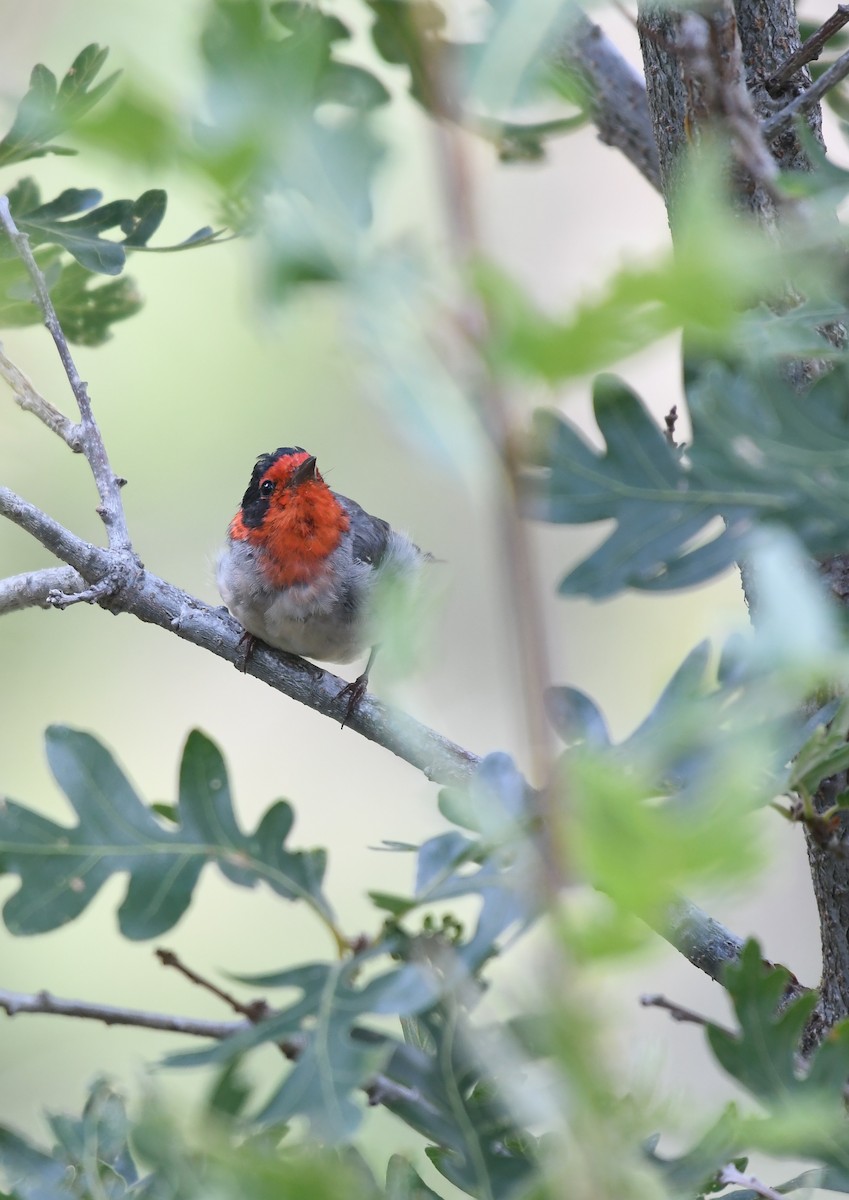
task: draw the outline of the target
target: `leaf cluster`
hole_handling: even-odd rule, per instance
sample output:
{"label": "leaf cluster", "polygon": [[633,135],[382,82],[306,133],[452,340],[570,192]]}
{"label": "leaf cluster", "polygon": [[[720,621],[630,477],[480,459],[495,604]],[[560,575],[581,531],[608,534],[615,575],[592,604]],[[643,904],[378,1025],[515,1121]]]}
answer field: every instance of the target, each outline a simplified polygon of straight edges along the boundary
{"label": "leaf cluster", "polygon": [[[118,276],[123,270],[128,250],[153,250],[149,243],[165,216],[167,197],[162,189],[150,189],[134,200],[116,200],[101,205],[102,194],[94,188],[69,188],[45,203],[35,180],[27,177],[5,187],[12,215],[20,231],[28,235],[47,279],[60,320],[69,339],[90,346],[105,341],[113,324],[134,315],[142,304],[134,284],[129,278],[111,283],[96,283],[90,275]],[[33,69],[28,90],[20,102],[10,129],[0,143],[0,168],[51,154],[72,155],[77,151],[55,143],[54,139],[70,130],[113,89],[120,71],[97,81],[109,51],[92,43],[77,56],[60,82],[43,63]],[[26,271],[5,234],[0,239],[0,326],[20,326],[40,323],[41,318]],[[156,250],[177,250],[210,243],[218,236],[207,226],[177,245]],[[119,237],[104,236],[114,229],[119,231]]]}
{"label": "leaf cluster", "polygon": [[[804,1066],[800,1065],[800,1042],[818,999],[813,991],[788,1002],[785,997],[792,977],[785,968],[772,966],[763,962],[758,944],[753,939],[747,943],[738,963],[727,968],[724,983],[732,1003],[738,1027],[731,1031],[711,1021],[706,1022],[707,1039],[719,1065],[760,1105],[758,1115],[743,1114],[736,1105],[729,1106],[695,1146],[679,1157],[663,1158],[656,1153],[657,1138],[647,1145],[647,1153],[662,1175],[671,1196],[694,1196],[723,1190],[719,1177],[723,1167],[733,1162],[745,1170],[747,1153],[758,1151],[819,1163],[817,1167],[779,1185],[781,1193],[815,1185],[842,1192],[849,1190],[849,1148],[845,1134],[844,1091],[849,1068],[849,1021],[836,1025]],[[756,1192],[736,1191],[733,1200],[754,1200]]]}
{"label": "leaf cluster", "polygon": [[[306,1119],[313,1138],[335,1144],[350,1142],[363,1116],[363,1098],[383,1105],[428,1140],[435,1169],[472,1195],[507,1196],[535,1171],[535,1141],[520,1128],[501,1097],[491,1066],[479,1059],[473,1013],[481,994],[480,971],[505,940],[525,928],[537,913],[524,831],[531,817],[530,793],[509,757],[495,754],[486,762],[468,794],[445,793],[442,807],[478,836],[457,832],[436,836],[416,850],[416,885],[411,898],[379,896],[376,903],[392,914],[374,939],[337,960],[313,961],[238,980],[244,986],[287,996],[253,1024],[223,1041],[170,1056],[167,1066],[224,1069],[216,1094],[244,1132],[281,1131],[296,1118]],[[52,930],[82,914],[105,881],[118,871],[129,878],[118,915],[121,932],[130,939],[151,938],[172,927],[186,910],[204,867],[212,863],[236,886],[268,885],[280,898],[306,903],[343,949],[348,947],[324,895],[325,853],[287,848],[294,815],[286,801],[274,803],[251,834],[243,832],[236,821],[225,764],[216,746],[200,732],[190,734],[181,760],[177,804],[145,805],[109,751],[88,734],[54,726],[46,736],[50,767],[77,815],[75,826],[60,825],[9,799],[0,810],[0,874],[18,876],[19,886],[6,902],[2,916],[10,932],[21,935]],[[262,1049],[290,1061],[276,1087],[258,1103],[248,1089],[233,1087],[235,1069],[248,1053]],[[22,1198],[30,1194],[15,1174],[24,1166],[42,1179],[54,1167],[7,1130],[0,1160]],[[440,924],[428,917],[416,928],[415,913],[466,896],[480,897],[480,913],[470,932],[447,913]],[[406,1178],[414,1196],[420,1186],[399,1162],[392,1170],[397,1187]],[[100,1122],[97,1090],[82,1120]],[[65,1144],[52,1155],[68,1156]],[[391,1017],[396,1032],[384,1029]]]}

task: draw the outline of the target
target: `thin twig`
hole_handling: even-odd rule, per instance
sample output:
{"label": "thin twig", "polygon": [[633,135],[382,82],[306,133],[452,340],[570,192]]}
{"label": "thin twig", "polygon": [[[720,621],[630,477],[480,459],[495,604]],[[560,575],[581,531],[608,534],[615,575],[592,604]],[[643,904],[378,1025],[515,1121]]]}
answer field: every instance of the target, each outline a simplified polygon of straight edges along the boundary
{"label": "thin twig", "polygon": [[21,409],[32,413],[53,432],[63,439],[76,454],[83,450],[82,430],[80,424],[75,424],[40,394],[30,380],[5,354],[0,343],[0,374],[6,381],[12,390],[14,399]]}
{"label": "thin twig", "polygon": [[56,997],[46,991],[29,994],[0,989],[0,1010],[4,1010],[10,1017],[21,1013],[55,1015],[99,1021],[109,1025],[122,1025],[210,1038],[223,1039],[246,1030],[251,1024],[245,1020],[216,1021],[148,1011]]}
{"label": "thin twig", "polygon": [[85,582],[74,568],[66,566],[46,568],[9,577],[0,581],[0,616],[31,607],[52,608],[49,597],[55,592],[70,594],[84,590]]}
{"label": "thin twig", "polygon": [[86,384],[81,379],[51,299],[45,278],[32,253],[27,235],[19,231],[12,216],[7,196],[0,196],[0,221],[26,268],[34,287],[36,299],[46,326],[52,337],[78,406],[81,419],[82,450],[91,468],[100,499],[98,510],[106,528],[110,548],[127,553],[133,552],[121,498],[121,482],[112,470],[99,428],[94,418]]}
{"label": "thin twig", "polygon": [[215,996],[253,1024],[269,1016],[272,1010],[264,999],[245,1004],[184,964],[174,952],[163,948],[158,948],[154,953],[163,965],[175,969],[192,983]]}
{"label": "thin twig", "polygon": [[846,51],[808,88],[793,99],[775,115],[762,122],[761,127],[764,138],[768,141],[773,139],[793,120],[818,104],[830,90],[839,84],[849,73],[849,51]]}
{"label": "thin twig", "polygon": [[678,418],[678,412],[677,405],[673,405],[664,418],[665,424],[665,437],[668,443],[673,449],[677,449],[677,444],[675,440],[675,431]]}
{"label": "thin twig", "polygon": [[[216,1021],[191,1017],[185,1017],[56,997],[46,991],[28,995],[0,988],[0,1008],[11,1017],[21,1014],[54,1015],[101,1022],[107,1025],[120,1025],[222,1040],[245,1031],[254,1023],[248,1020]],[[396,1082],[382,1074],[376,1074],[361,1085],[371,1104],[402,1105],[419,1104],[431,1107],[417,1090]],[[303,1041],[297,1038],[287,1039],[286,1048],[280,1046],[287,1058],[297,1059],[303,1051]]]}
{"label": "thin twig", "polygon": [[830,39],[849,22],[849,5],[839,4],[835,12],[812,34],[804,41],[797,51],[793,54],[763,82],[766,90],[772,94],[778,92],[797,72],[810,63],[817,60]]}
{"label": "thin twig", "polygon": [[770,1187],[764,1183],[756,1176],[742,1172],[732,1163],[725,1166],[718,1174],[718,1182],[725,1186],[739,1186],[750,1190],[767,1200],[786,1200],[786,1195]]}
{"label": "thin twig", "polygon": [[[640,997],[640,1004],[645,1007],[654,1007],[662,1009],[668,1012],[673,1020],[684,1023],[692,1023],[706,1027],[718,1027],[716,1022],[696,1012],[671,1001],[661,994],[645,994]],[[727,1030],[729,1036],[731,1031]]]}

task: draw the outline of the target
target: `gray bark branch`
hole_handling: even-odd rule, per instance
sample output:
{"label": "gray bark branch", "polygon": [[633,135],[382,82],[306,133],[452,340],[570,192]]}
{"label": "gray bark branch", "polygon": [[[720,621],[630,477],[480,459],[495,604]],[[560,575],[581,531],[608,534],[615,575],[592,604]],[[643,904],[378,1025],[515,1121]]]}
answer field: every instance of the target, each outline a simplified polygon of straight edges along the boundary
{"label": "gray bark branch", "polygon": [[[8,198],[4,194],[0,199],[0,222],[26,268],[32,282],[37,303],[41,311],[45,325],[52,337],[78,406],[80,414],[80,447],[90,466],[100,499],[98,512],[106,528],[110,547],[116,550],[130,552],[132,548],[120,493],[122,482],[112,470],[101,433],[94,418],[86,383],[81,379],[51,299],[45,279],[32,253],[27,235],[19,231],[11,214]],[[68,432],[57,429],[62,437]]]}
{"label": "gray bark branch", "polygon": [[71,567],[54,567],[25,573],[0,580],[0,616],[30,607],[52,608],[49,597],[55,592],[70,594],[80,592],[86,587],[78,572]]}
{"label": "gray bark branch", "polygon": [[654,188],[661,190],[660,167],[644,82],[638,72],[627,62],[601,29],[580,10],[576,10],[566,33],[553,55],[554,61],[561,63],[577,75],[587,92],[591,113],[600,141],[621,151]]}

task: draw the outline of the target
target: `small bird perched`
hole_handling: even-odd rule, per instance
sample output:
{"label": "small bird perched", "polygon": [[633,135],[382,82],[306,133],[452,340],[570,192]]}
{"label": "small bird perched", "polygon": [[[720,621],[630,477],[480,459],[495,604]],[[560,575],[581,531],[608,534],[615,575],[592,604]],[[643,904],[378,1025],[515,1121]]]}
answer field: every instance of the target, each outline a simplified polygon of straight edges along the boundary
{"label": "small bird perched", "polygon": [[348,663],[370,647],[369,660],[362,675],[338,694],[349,696],[344,725],[365,693],[376,649],[375,611],[380,590],[386,583],[412,583],[424,562],[431,560],[407,536],[391,528],[387,522],[365,512],[356,502],[329,489],[316,468],[316,458],[300,447],[282,447],[258,458],[238,512],[229,525],[228,537],[217,561],[217,586],[227,608],[252,637],[291,654],[337,663]]}

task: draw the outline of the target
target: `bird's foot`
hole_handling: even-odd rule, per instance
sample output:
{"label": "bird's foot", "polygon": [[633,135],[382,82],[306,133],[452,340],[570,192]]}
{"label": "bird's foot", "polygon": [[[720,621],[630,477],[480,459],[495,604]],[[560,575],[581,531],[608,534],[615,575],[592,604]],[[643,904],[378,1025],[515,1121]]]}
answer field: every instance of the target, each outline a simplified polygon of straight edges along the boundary
{"label": "bird's foot", "polygon": [[348,700],[344,718],[341,723],[342,729],[348,724],[367,691],[368,685],[368,674],[364,673],[341,689],[335,699],[340,700],[347,696]]}
{"label": "bird's foot", "polygon": [[242,650],[242,655],[241,662],[236,663],[237,668],[243,673],[246,673],[251,662],[257,644],[259,639],[247,631],[242,634],[237,647]]}

